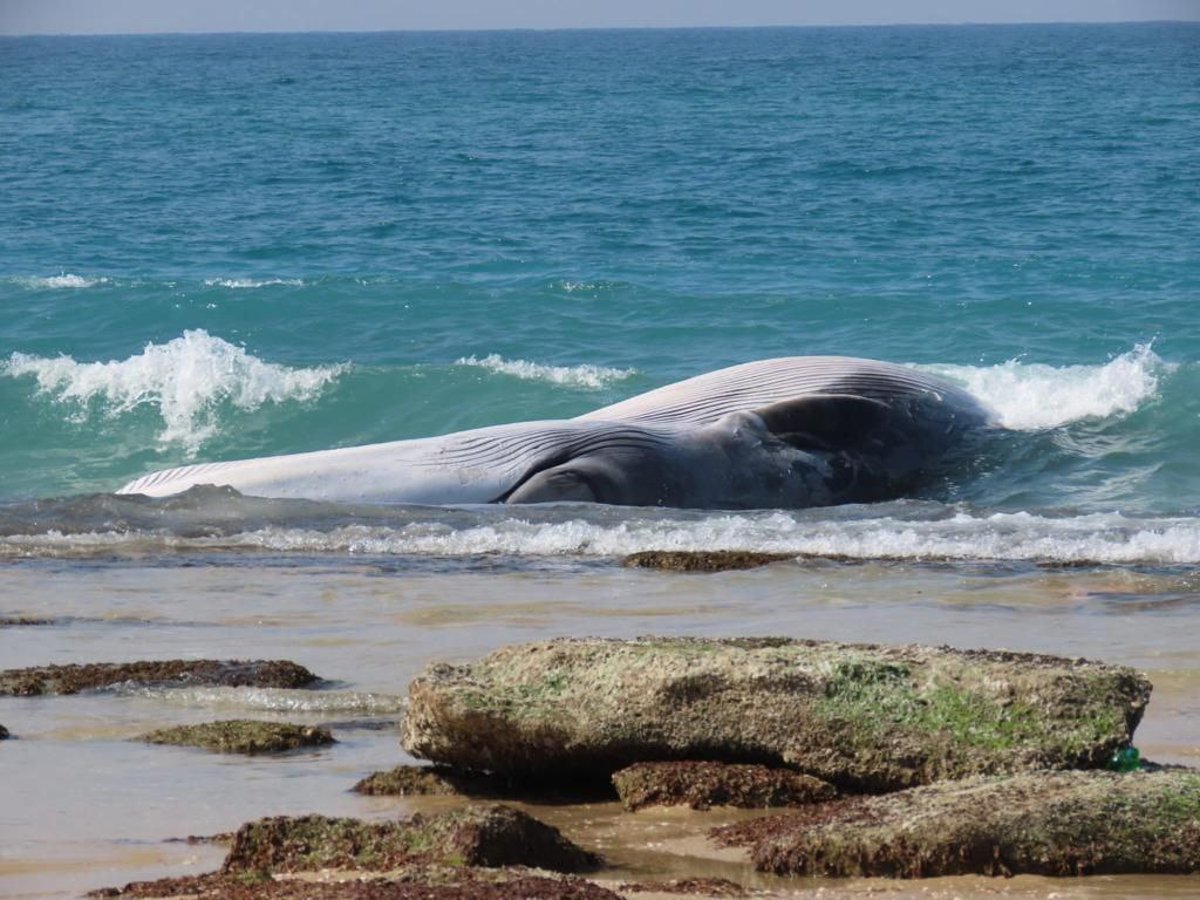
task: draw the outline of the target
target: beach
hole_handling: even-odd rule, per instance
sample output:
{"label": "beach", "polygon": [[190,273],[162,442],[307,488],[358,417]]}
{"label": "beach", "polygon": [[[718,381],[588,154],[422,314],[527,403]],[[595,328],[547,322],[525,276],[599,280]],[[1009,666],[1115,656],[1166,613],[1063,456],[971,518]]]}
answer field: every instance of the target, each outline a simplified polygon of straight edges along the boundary
{"label": "beach", "polygon": [[[1198,665],[1186,573],[1133,574],[1115,569],[920,563],[784,562],[746,572],[684,574],[626,569],[609,560],[571,565],[558,560],[534,564],[483,557],[453,576],[410,569],[393,558],[299,564],[286,558],[229,560],[198,557],[189,566],[106,560],[66,567],[41,560],[7,565],[3,591],[14,614],[52,618],[52,624],[4,628],[4,659],[12,667],[97,660],[97,646],[113,648],[110,657],[293,659],[334,684],[318,691],[235,688],[134,689],[94,695],[2,699],[3,722],[16,736],[2,747],[13,773],[4,814],[4,885],[9,895],[62,896],[134,880],[207,871],[218,866],[223,849],[169,840],[224,832],[263,815],[319,813],[374,818],[394,817],[447,800],[357,796],[349,788],[365,775],[411,760],[400,750],[397,725],[408,681],[431,661],[467,661],[508,643],[568,635],[775,635],[895,644],[930,643],[1044,652],[1124,663],[1147,673],[1156,687],[1135,743],[1147,760],[1193,765],[1200,750],[1200,709],[1195,702]],[[718,862],[697,838],[724,815],[655,809],[631,815],[612,802],[591,806],[530,808],[583,844],[603,848],[618,879],[705,873],[761,885],[745,862]],[[339,744],[276,758],[223,756],[192,749],[144,745],[132,739],[161,725],[242,717],[331,724]],[[775,890],[908,892],[925,897],[930,890],[991,896],[997,889],[1023,896],[1187,895],[1191,879],[1129,876],[1065,882],[1028,877],[1001,884],[989,879],[955,879],[945,886],[768,882]]]}

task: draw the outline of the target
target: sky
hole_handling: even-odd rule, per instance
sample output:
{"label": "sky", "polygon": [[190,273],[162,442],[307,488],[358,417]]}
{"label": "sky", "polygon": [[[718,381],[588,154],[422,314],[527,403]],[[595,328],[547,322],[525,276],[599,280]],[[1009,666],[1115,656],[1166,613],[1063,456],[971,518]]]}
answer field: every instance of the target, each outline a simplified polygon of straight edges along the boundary
{"label": "sky", "polygon": [[452,29],[802,25],[924,24],[1170,20],[1200,21],[1200,0],[0,0],[0,34],[112,34],[178,32],[277,31],[354,31]]}

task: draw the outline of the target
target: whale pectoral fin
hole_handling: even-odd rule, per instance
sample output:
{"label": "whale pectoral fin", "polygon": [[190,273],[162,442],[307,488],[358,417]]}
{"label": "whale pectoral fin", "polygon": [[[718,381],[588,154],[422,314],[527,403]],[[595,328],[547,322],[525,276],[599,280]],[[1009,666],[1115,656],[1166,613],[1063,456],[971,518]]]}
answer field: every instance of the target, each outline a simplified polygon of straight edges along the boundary
{"label": "whale pectoral fin", "polygon": [[542,503],[547,502],[599,502],[593,487],[587,478],[577,471],[563,468],[555,468],[537,472],[518,486],[503,498],[503,502],[510,504]]}
{"label": "whale pectoral fin", "polygon": [[862,446],[876,436],[886,425],[893,414],[892,407],[879,400],[855,395],[817,394],[781,402],[753,410],[773,435],[794,446],[809,449],[844,450]]}

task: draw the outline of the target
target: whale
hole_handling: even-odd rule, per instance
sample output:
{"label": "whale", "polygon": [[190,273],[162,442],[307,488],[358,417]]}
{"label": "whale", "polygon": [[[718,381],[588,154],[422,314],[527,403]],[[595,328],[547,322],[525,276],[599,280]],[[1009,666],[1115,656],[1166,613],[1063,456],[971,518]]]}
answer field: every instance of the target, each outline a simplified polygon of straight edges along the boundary
{"label": "whale", "polygon": [[194,464],[150,473],[125,484],[116,493],[164,497],[204,485],[227,486],[244,495],[350,503],[447,505],[573,502],[706,509],[800,508],[881,501],[915,495],[970,453],[978,437],[997,427],[995,416],[978,398],[943,378],[900,364],[842,356],[798,356],[747,362],[670,384],[573,418],[500,424],[436,436],[249,459]]}

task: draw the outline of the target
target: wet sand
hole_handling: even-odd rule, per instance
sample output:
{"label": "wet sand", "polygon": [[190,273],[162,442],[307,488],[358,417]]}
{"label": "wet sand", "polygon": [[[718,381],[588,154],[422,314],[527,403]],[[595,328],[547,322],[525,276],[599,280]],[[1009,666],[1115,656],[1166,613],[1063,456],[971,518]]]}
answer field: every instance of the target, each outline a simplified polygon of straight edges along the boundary
{"label": "wet sand", "polygon": [[[1148,673],[1156,688],[1135,743],[1149,760],[1196,765],[1200,755],[1200,578],[1185,570],[1043,569],[1028,565],[804,562],[706,576],[621,568],[616,561],[480,559],[449,573],[395,559],[292,559],[227,555],[160,564],[123,560],[9,562],[0,567],[0,617],[46,617],[53,622],[0,628],[0,667],[173,658],[284,658],[298,662],[336,684],[321,692],[231,688],[131,691],[64,697],[0,698],[0,721],[15,737],[0,744],[6,787],[0,810],[0,896],[63,897],[129,880],[198,873],[219,866],[224,848],[169,840],[231,830],[250,818],[286,813],[392,817],[448,801],[360,796],[348,790],[360,777],[408,761],[400,750],[394,725],[408,680],[429,661],[473,658],[506,643],[565,635],[631,636],[644,634],[765,635],[1012,649],[1081,656],[1134,666]],[[525,807],[612,861],[602,878],[615,881],[713,875],[786,896],[1033,897],[1195,896],[1200,884],[1195,877],[1103,877],[1067,880],[954,878],[915,883],[769,879],[702,839],[707,828],[746,813],[655,810],[627,814],[615,803]],[[221,756],[194,749],[144,745],[129,739],[161,726],[235,717],[259,717],[332,726],[338,745],[274,758]]]}

